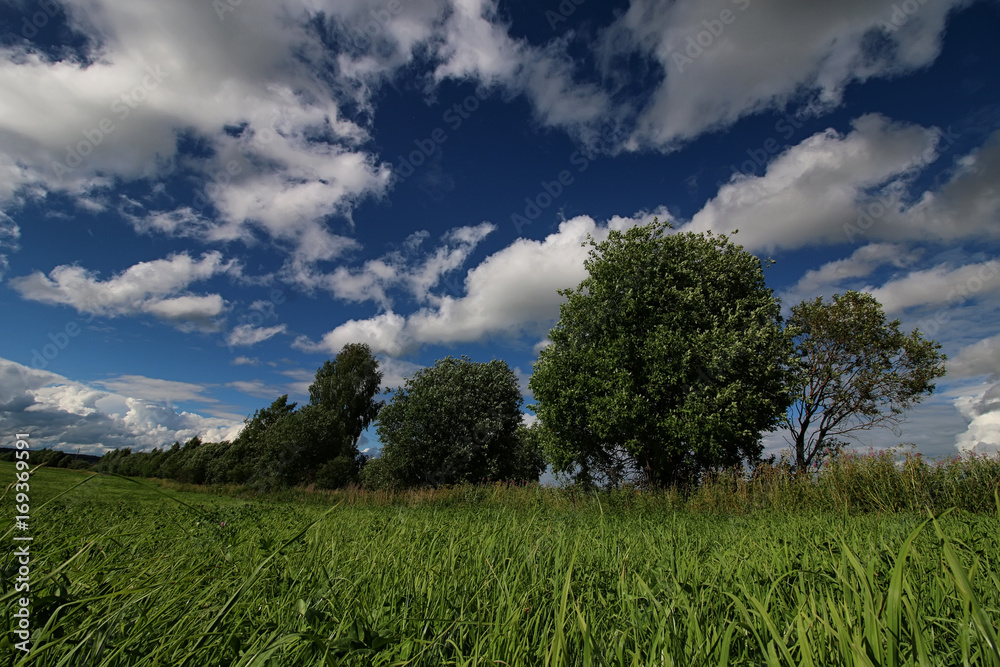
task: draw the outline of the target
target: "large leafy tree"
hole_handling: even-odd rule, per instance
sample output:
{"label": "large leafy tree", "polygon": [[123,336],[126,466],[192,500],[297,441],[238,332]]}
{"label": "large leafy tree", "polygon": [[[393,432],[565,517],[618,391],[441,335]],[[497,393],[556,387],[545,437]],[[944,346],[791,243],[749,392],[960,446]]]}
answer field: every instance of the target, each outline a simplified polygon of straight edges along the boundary
{"label": "large leafy tree", "polygon": [[623,232],[612,231],[603,243],[593,241],[586,267],[589,275],[577,288],[559,292],[566,298],[557,324],[548,335],[552,343],[541,351],[530,382],[545,435],[547,457],[556,472],[569,473],[582,483],[611,482],[637,476],[654,487],[692,482],[706,468],[735,465],[761,455],[761,432],[775,429],[789,404],[787,383],[790,340],[781,325],[780,306],[765,284],[762,261],[721,235],[670,232],[669,223],[655,222]]}
{"label": "large leafy tree", "polygon": [[825,303],[821,296],[792,307],[788,323],[789,330],[796,334],[797,378],[793,405],[786,418],[797,466],[804,470],[829,450],[844,443],[839,438],[878,427],[886,427],[896,433],[906,411],[934,390],[933,380],[945,374],[945,356],[939,352],[940,344],[924,338],[918,329],[907,335],[901,332],[899,320],[888,321],[878,300],[872,294],[849,291]]}
{"label": "large leafy tree", "polygon": [[536,440],[517,431],[522,420],[520,391],[515,374],[502,359],[479,364],[467,358],[447,357],[407,379],[378,417],[377,431],[383,446],[381,460],[371,462],[378,471],[379,484],[401,486],[434,485],[501,480],[537,480],[540,473],[539,457],[526,450],[537,449]]}
{"label": "large leafy tree", "polygon": [[208,481],[219,482],[229,482],[241,484],[249,482],[262,470],[269,465],[267,460],[269,455],[268,435],[278,423],[295,413],[296,402],[288,403],[288,395],[282,395],[267,407],[255,411],[253,415],[245,420],[243,428],[225,453],[222,466],[213,466]]}
{"label": "large leafy tree", "polygon": [[368,345],[361,343],[352,343],[344,346],[333,361],[327,360],[317,371],[314,381],[309,389],[310,405],[319,406],[324,410],[337,416],[339,422],[343,427],[343,433],[348,447],[355,447],[362,433],[377,416],[384,403],[376,399],[383,375]]}
{"label": "large leafy tree", "polygon": [[361,434],[371,423],[384,403],[376,399],[382,378],[378,365],[368,346],[363,344],[347,344],[334,359],[326,361],[318,370],[309,390],[310,402],[299,410],[283,396],[248,419],[244,428],[225,453],[225,469],[214,466],[208,478],[223,477],[236,483],[251,483],[268,488],[313,482],[326,487],[342,486],[356,478],[364,459],[356,448]]}

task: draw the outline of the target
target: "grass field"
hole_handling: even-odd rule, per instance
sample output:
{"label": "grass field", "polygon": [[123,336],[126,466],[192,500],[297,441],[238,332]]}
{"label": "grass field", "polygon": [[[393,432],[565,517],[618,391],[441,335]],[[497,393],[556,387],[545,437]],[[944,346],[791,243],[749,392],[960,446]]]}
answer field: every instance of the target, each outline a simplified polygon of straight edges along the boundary
{"label": "grass field", "polygon": [[[933,520],[920,511],[872,512],[792,507],[741,512],[680,510],[645,496],[571,494],[542,489],[472,488],[394,498],[304,494],[261,500],[154,488],[153,484],[65,470],[39,469],[31,481],[31,584],[33,644],[27,656],[14,649],[12,635],[5,629],[0,650],[21,665],[987,665],[1000,666],[997,623],[1000,618],[1000,503],[994,495],[990,512],[950,511]],[[15,559],[4,558],[2,598],[7,629],[13,627]],[[10,491],[3,501],[3,525],[13,525]],[[1,464],[0,480],[14,479],[13,464]]]}

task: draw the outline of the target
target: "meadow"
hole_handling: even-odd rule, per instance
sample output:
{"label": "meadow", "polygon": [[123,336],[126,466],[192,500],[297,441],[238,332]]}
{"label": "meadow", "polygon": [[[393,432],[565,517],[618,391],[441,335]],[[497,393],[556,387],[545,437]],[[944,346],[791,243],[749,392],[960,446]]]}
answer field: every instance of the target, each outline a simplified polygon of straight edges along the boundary
{"label": "meadow", "polygon": [[[757,478],[720,475],[692,494],[621,491],[600,493],[533,487],[464,487],[393,494],[295,491],[260,497],[236,488],[201,489],[58,469],[39,468],[32,477],[32,648],[26,655],[13,648],[15,559],[1,561],[5,627],[0,651],[18,665],[718,665],[1000,665],[997,640],[1000,615],[1000,461],[965,461],[943,466],[912,463],[909,473],[885,459],[859,457],[812,479],[777,470]],[[10,490],[2,503],[4,526],[12,523]],[[2,463],[0,480],[13,480],[13,464]]]}

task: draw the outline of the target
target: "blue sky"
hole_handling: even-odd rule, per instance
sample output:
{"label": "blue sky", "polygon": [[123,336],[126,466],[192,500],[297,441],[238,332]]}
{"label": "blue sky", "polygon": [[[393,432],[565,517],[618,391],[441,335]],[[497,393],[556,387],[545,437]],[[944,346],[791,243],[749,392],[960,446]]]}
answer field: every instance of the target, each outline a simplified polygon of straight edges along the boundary
{"label": "blue sky", "polygon": [[[742,0],[492,2],[488,0],[180,0],[164,3],[117,0],[12,0],[0,8],[0,291],[0,420],[6,433],[31,432],[34,444],[96,454],[123,445],[145,450],[198,435],[211,441],[234,436],[244,417],[283,393],[304,402],[314,370],[349,341],[367,342],[379,354],[388,386],[447,355],[506,359],[526,387],[532,364],[558,314],[559,290],[583,279],[584,240],[660,217],[680,230],[730,232],[749,250],[776,260],[767,280],[786,305],[855,288],[872,291],[907,330],[918,326],[943,344],[950,370],[933,396],[912,412],[901,433],[864,432],[859,445],[881,447],[907,440],[933,456],[1000,448],[1000,188],[1000,2],[950,0],[773,2]],[[769,452],[785,446],[779,433],[765,439]],[[378,447],[372,432],[361,447]]]}

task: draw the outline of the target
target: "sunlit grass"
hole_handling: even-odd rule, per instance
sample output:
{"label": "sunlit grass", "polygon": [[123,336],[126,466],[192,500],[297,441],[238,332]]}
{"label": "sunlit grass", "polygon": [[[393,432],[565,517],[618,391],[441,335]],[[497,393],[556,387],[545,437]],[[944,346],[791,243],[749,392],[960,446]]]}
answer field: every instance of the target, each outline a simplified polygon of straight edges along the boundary
{"label": "sunlit grass", "polygon": [[[994,489],[968,509],[946,511],[934,503],[898,503],[899,491],[847,485],[853,475],[891,476],[903,466],[861,460],[843,465],[873,466],[864,470],[840,469],[840,484],[771,470],[772,480],[723,475],[690,496],[623,491],[601,494],[529,487],[467,487],[378,496],[355,490],[331,494],[294,492],[280,500],[196,493],[99,476],[55,498],[86,475],[73,471],[39,470],[33,479],[32,619],[34,647],[17,665],[841,665],[1000,665],[996,642],[1000,605],[1000,499]],[[5,622],[11,627],[13,561],[3,560]],[[983,471],[951,472],[952,479],[990,479]],[[0,642],[4,655],[15,655],[9,631]],[[0,475],[13,480],[13,465],[0,465]],[[9,526],[10,498],[4,498],[4,520]],[[868,505],[843,501],[872,496]],[[971,504],[971,491],[953,497]]]}

